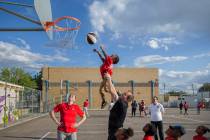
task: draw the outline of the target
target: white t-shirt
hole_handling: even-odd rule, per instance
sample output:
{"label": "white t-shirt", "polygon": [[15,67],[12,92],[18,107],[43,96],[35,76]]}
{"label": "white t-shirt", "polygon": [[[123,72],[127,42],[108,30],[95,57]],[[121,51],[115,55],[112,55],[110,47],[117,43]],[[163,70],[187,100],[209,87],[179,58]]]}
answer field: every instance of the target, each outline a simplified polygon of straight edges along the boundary
{"label": "white t-shirt", "polygon": [[155,104],[151,103],[153,104],[150,104],[149,109],[149,111],[151,115],[151,121],[162,121],[162,113],[164,113],[164,109],[163,105],[159,103]]}

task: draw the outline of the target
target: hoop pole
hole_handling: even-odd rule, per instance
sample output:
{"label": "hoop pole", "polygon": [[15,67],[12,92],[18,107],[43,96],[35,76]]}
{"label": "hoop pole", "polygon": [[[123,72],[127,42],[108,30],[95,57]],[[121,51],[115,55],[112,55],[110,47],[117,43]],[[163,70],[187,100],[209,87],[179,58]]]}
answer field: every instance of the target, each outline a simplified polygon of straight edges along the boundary
{"label": "hoop pole", "polygon": [[1,10],[5,12],[16,16],[20,18],[31,22],[39,25],[42,25],[40,22],[27,17],[20,14],[14,12],[10,10],[0,7],[0,11]]}
{"label": "hoop pole", "polygon": [[10,2],[0,1],[0,3],[11,5],[22,6],[26,7],[30,7],[33,8],[33,6],[31,5],[23,4],[12,2]]}
{"label": "hoop pole", "polygon": [[10,31],[8,32],[17,31],[27,31],[25,32],[30,31],[46,31],[42,28],[0,28],[0,32],[5,32]]}

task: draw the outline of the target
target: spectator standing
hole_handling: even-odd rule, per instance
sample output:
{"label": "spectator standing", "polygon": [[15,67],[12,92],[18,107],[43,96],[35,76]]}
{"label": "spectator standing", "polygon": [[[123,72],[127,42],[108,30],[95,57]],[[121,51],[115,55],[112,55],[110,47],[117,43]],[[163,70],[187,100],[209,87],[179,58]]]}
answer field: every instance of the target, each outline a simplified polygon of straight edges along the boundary
{"label": "spectator standing", "polygon": [[140,118],[141,116],[141,112],[144,112],[145,117],[147,115],[146,112],[146,106],[144,100],[141,100],[141,102],[139,104]]}
{"label": "spectator standing", "polygon": [[180,114],[182,114],[183,106],[182,100],[179,105]]}
{"label": "spectator standing", "polygon": [[88,99],[86,99],[83,104],[83,110],[85,113],[88,118],[89,116],[88,109],[89,103]]}
{"label": "spectator standing", "polygon": [[136,110],[138,105],[135,99],[134,102],[133,100],[131,104],[132,110],[132,118],[134,116],[135,118],[136,114]]}
{"label": "spectator standing", "polygon": [[184,105],[184,111],[185,109],[184,115],[188,115],[188,111],[189,105],[185,100],[183,107]]}
{"label": "spectator standing", "polygon": [[[158,131],[159,132],[159,136],[160,140],[164,140],[163,125],[162,116],[164,112],[164,108],[163,105],[158,102],[158,97],[154,96],[152,102],[152,104],[150,104],[149,109],[149,111],[151,122],[155,127]],[[157,133],[154,135],[155,139],[156,140],[158,140],[158,136]]]}

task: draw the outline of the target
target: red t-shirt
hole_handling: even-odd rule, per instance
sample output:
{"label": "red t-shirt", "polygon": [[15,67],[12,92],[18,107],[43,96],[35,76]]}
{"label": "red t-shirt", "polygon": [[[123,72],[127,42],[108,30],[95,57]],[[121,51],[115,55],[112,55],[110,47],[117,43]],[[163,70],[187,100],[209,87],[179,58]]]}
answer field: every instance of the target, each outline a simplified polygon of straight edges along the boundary
{"label": "red t-shirt", "polygon": [[193,140],[209,140],[205,137],[200,135],[195,135],[197,136],[193,136]]}
{"label": "red t-shirt", "polygon": [[103,64],[101,65],[100,70],[102,78],[104,78],[104,74],[108,72],[110,75],[111,77],[113,72],[112,70],[113,68],[113,62],[111,57],[109,56],[108,55],[105,59]]}
{"label": "red t-shirt", "polygon": [[76,117],[78,114],[81,118],[84,114],[84,113],[80,108],[79,106],[75,104],[69,105],[67,104],[69,103],[61,103],[54,107],[54,112],[60,112],[60,122],[64,125],[58,126],[58,130],[66,133],[77,132],[77,129],[75,128],[73,128],[73,126],[76,122]]}
{"label": "red t-shirt", "polygon": [[184,103],[184,108],[187,109],[189,108],[189,104],[187,102],[185,105]]}
{"label": "red t-shirt", "polygon": [[89,104],[87,100],[86,100],[83,105],[83,107],[88,107]]}
{"label": "red t-shirt", "polygon": [[144,136],[143,140],[155,140],[153,138],[155,137],[153,136]]}

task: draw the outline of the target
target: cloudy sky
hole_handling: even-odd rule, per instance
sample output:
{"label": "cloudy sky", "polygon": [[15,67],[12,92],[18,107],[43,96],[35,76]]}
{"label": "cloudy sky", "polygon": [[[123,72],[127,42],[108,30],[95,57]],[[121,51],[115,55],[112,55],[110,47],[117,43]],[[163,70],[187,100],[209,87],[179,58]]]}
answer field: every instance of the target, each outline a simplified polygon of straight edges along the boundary
{"label": "cloudy sky", "polygon": [[[21,67],[30,72],[35,72],[39,71],[41,67],[46,66],[90,67],[99,67],[101,63],[96,54],[92,52],[92,48],[97,48],[99,44],[104,44],[106,49],[109,54],[116,53],[120,56],[120,62],[114,67],[142,67],[159,68],[160,87],[162,88],[164,83],[168,88],[192,90],[192,84],[195,89],[205,82],[210,82],[210,15],[210,0],[155,0],[71,0],[51,0],[52,14],[54,19],[63,16],[72,16],[80,19],[81,23],[75,42],[74,47],[70,46],[64,47],[62,45],[52,44],[45,32],[0,32],[0,67],[7,67],[16,66]],[[0,28],[36,28],[40,26],[10,15],[4,12],[0,11]],[[28,17],[38,20],[38,16],[33,8],[26,8],[2,4],[0,2],[0,6],[20,13]],[[86,43],[85,37],[88,32],[93,32],[97,33],[100,39],[96,45],[91,46]],[[33,0],[28,1],[22,0],[10,0],[10,1],[23,3],[33,5]],[[59,35],[54,34],[57,39]]]}

